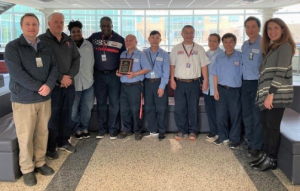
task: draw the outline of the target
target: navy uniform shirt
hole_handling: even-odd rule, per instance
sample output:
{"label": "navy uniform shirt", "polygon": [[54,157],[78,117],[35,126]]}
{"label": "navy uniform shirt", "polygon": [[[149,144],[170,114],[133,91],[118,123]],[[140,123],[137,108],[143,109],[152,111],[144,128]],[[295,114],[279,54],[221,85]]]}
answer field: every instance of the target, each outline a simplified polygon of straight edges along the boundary
{"label": "navy uniform shirt", "polygon": [[[133,61],[132,72],[137,72],[143,69],[151,70],[151,66],[149,61],[146,55],[143,51],[141,51],[136,48],[132,54],[129,54],[127,50],[123,52],[122,51],[121,58],[131,58],[135,61]],[[133,83],[139,81],[143,81],[145,76],[144,74],[142,75],[138,75],[131,79],[128,79],[126,75],[123,75],[120,79],[121,82],[124,83]]]}
{"label": "navy uniform shirt", "polygon": [[[120,62],[120,56],[122,52],[126,50],[124,40],[125,39],[118,34],[113,31],[111,37],[104,37],[101,32],[93,33],[87,40],[91,42],[93,46],[94,50],[95,64],[95,69],[99,71],[113,71],[118,69]],[[102,55],[105,54],[106,60],[107,61],[102,61]]]}
{"label": "navy uniform shirt", "polygon": [[217,75],[218,79],[218,84],[237,88],[242,86],[242,68],[241,61],[242,53],[238,51],[235,50],[233,54],[229,57],[224,52],[220,54],[216,57],[216,61],[212,68],[213,69],[209,72],[213,75]]}
{"label": "navy uniform shirt", "polygon": [[150,62],[152,71],[151,71],[144,76],[147,78],[161,78],[161,82],[159,86],[160,89],[164,89],[165,87],[168,83],[170,71],[170,60],[169,55],[167,52],[160,48],[155,52],[153,53],[150,48],[146,49],[144,51]]}
{"label": "navy uniform shirt", "polygon": [[248,40],[244,42],[241,49],[242,51],[242,57],[243,79],[246,80],[258,80],[259,76],[259,67],[262,60],[262,52],[260,44],[261,36],[259,35],[255,42],[250,44]]}

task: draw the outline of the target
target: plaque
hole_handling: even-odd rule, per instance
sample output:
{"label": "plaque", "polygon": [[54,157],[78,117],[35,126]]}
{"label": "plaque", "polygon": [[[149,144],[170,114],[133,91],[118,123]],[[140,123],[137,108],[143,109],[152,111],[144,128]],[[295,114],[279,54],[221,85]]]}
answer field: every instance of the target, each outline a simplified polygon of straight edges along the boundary
{"label": "plaque", "polygon": [[127,74],[132,71],[133,61],[135,60],[128,58],[122,58],[121,60],[120,58],[119,73],[122,74]]}

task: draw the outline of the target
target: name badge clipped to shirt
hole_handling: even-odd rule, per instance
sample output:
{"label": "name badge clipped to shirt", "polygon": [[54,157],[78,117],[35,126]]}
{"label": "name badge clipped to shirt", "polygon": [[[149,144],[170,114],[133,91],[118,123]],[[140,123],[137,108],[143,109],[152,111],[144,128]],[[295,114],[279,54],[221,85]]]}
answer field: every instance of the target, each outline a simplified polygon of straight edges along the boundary
{"label": "name badge clipped to shirt", "polygon": [[254,53],[252,52],[250,53],[249,54],[249,60],[253,60]]}
{"label": "name badge clipped to shirt", "polygon": [[163,58],[161,57],[157,57],[156,60],[159,61],[163,61]]}
{"label": "name badge clipped to shirt", "polygon": [[252,49],[252,53],[257,53],[257,54],[261,51],[258,49]]}
{"label": "name badge clipped to shirt", "polygon": [[234,63],[235,66],[239,66],[241,64],[237,61],[235,62]]}
{"label": "name badge clipped to shirt", "polygon": [[106,54],[102,54],[101,57],[102,61],[107,61]]}
{"label": "name badge clipped to shirt", "polygon": [[155,78],[155,72],[153,70],[150,74],[151,79]]}
{"label": "name badge clipped to shirt", "polygon": [[186,65],[186,68],[190,68],[191,66],[190,62],[189,64],[188,62]]}
{"label": "name badge clipped to shirt", "polygon": [[36,59],[36,63],[37,67],[43,67],[43,65],[41,57],[37,57]]}

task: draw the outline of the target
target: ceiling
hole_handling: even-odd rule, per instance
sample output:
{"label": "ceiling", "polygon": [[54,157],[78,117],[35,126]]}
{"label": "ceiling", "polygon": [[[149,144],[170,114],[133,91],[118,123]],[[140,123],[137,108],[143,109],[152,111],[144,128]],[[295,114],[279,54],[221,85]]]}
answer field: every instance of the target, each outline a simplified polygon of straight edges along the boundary
{"label": "ceiling", "polygon": [[14,6],[14,4],[6,2],[4,2],[0,1],[0,15],[4,12],[9,9],[13,6]]}
{"label": "ceiling", "polygon": [[2,2],[6,2],[15,4],[19,4],[35,8],[40,10],[47,9],[112,9],[150,9],[154,10],[161,9],[264,9],[273,8],[277,9],[282,7],[296,4],[300,3],[300,0],[1,0]]}

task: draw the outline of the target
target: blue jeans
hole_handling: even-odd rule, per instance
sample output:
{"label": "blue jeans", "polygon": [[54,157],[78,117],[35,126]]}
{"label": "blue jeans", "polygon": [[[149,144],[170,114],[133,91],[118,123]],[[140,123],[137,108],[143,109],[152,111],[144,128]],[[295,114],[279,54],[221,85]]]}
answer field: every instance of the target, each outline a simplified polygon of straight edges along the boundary
{"label": "blue jeans", "polygon": [[94,102],[94,88],[92,85],[91,87],[85,90],[81,91],[76,91],[75,94],[76,95],[72,109],[72,116],[71,116],[73,123],[74,121],[73,132],[76,133],[82,131],[87,130],[89,125],[91,114],[91,109],[93,108]]}

